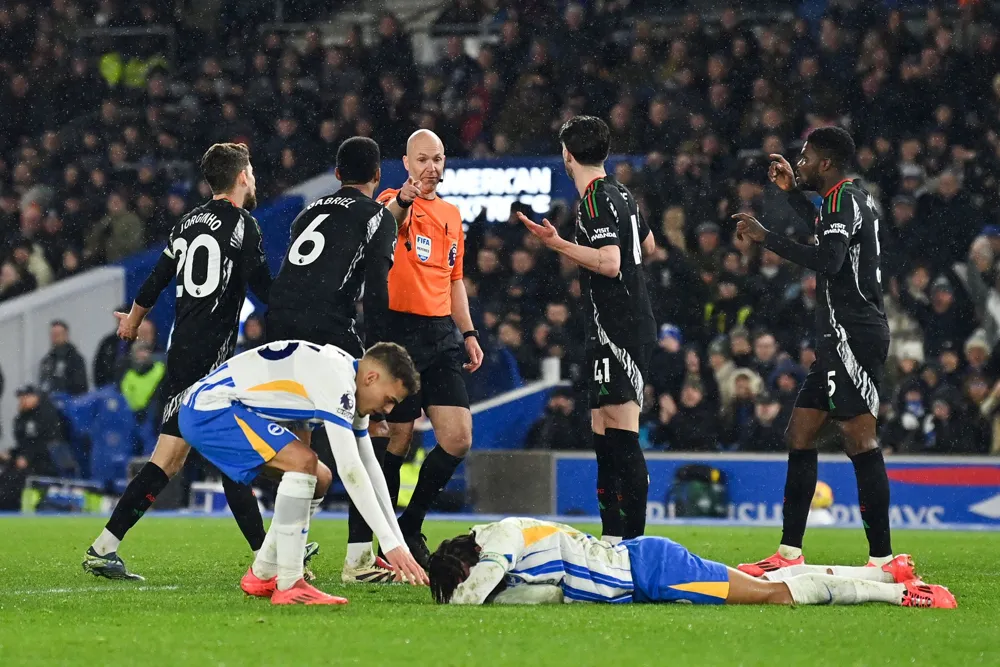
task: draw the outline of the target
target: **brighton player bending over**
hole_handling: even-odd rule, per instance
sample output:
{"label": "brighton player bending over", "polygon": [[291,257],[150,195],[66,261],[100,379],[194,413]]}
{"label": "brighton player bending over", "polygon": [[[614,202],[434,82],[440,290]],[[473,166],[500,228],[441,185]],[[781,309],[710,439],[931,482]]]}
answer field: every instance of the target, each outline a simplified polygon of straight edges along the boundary
{"label": "brighton player bending over", "polygon": [[382,342],[373,346],[358,361],[335,346],[318,346],[304,341],[278,341],[243,353],[230,360],[186,391],[179,415],[180,431],[189,444],[233,480],[247,484],[264,469],[281,475],[271,524],[263,544],[240,584],[246,594],[270,598],[273,604],[345,604],[348,600],[325,594],[304,582],[302,557],[311,518],[333,479],[330,471],[306,444],[279,422],[324,425],[341,479],[360,513],[376,535],[397,579],[425,585],[428,578],[407,549],[393,511],[386,484],[368,434],[369,413],[388,413],[405,398],[419,390],[419,377],[409,356],[401,346]]}
{"label": "brighton player bending over", "polygon": [[910,557],[902,554],[880,568],[796,565],[755,578],[721,564],[702,559],[675,542],[661,537],[639,537],[614,546],[562,524],[523,518],[509,518],[502,521],[473,527],[470,533],[443,542],[431,557],[429,570],[431,593],[438,603],[467,604],[505,603],[524,604],[571,602],[633,603],[686,602],[705,604],[853,604],[881,602],[899,606],[956,608],[955,597],[945,587],[926,585],[916,577]]}

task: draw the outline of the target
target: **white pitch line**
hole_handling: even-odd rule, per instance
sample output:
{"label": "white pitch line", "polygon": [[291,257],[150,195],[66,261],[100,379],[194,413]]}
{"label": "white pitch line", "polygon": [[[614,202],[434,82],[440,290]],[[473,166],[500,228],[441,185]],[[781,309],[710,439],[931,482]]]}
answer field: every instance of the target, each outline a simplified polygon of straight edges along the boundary
{"label": "white pitch line", "polygon": [[68,594],[93,593],[107,592],[150,591],[165,591],[178,590],[180,587],[176,585],[165,585],[163,586],[142,586],[131,588],[89,587],[67,588],[33,589],[29,589],[9,591],[0,590],[0,596],[27,595]]}

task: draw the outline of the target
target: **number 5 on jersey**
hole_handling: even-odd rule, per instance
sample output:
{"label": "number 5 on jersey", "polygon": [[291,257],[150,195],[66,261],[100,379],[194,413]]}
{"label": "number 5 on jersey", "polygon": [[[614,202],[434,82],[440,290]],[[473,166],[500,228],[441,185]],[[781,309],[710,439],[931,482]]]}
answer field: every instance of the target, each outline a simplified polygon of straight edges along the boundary
{"label": "number 5 on jersey", "polygon": [[[594,381],[600,383],[610,382],[610,366],[608,357],[601,359],[596,359],[594,365]],[[601,367],[603,361],[603,372]]]}
{"label": "number 5 on jersey", "polygon": [[[314,219],[300,234],[289,250],[288,258],[290,262],[298,266],[304,266],[312,263],[319,257],[325,246],[325,236],[316,230],[322,222],[328,217],[328,214],[321,214]],[[302,249],[306,242],[312,242],[312,247],[307,253],[303,254]]]}

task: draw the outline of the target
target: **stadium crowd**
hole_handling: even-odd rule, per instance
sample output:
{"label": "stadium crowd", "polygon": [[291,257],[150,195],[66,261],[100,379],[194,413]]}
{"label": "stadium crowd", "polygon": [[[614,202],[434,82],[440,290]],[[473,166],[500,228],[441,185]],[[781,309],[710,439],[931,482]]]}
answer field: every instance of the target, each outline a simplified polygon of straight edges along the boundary
{"label": "stadium crowd", "polygon": [[[409,132],[421,126],[438,132],[452,158],[558,154],[557,129],[578,112],[603,116],[611,126],[613,153],[645,156],[641,168],[621,162],[614,175],[634,192],[659,244],[646,266],[661,336],[646,389],[641,442],[651,449],[778,451],[796,392],[814,354],[815,277],[734,238],[731,214],[751,211],[770,227],[808,239],[810,232],[766,178],[767,154],[780,152],[792,159],[810,129],[838,122],[849,128],[858,146],[857,171],[880,208],[884,284],[894,339],[880,422],[885,449],[913,453],[1000,452],[1000,183],[1000,58],[995,19],[973,2],[959,13],[935,7],[907,16],[876,1],[832,4],[821,18],[750,24],[728,7],[709,23],[693,11],[668,22],[645,16],[648,3],[561,4],[519,0],[498,3],[457,0],[445,7],[431,34],[442,34],[440,59],[429,67],[416,65],[411,37],[392,14],[379,17],[371,40],[355,25],[342,45],[326,46],[318,29],[295,36],[255,31],[267,16],[226,1],[214,29],[193,26],[168,2],[53,0],[46,6],[0,0],[0,295],[0,302],[69,275],[162,243],[181,214],[209,193],[193,165],[206,146],[220,140],[250,144],[263,200],[329,167],[338,144],[349,135],[373,136],[387,156],[401,155]],[[525,379],[539,378],[543,357],[559,356],[566,379],[583,381],[579,286],[574,269],[541,249],[516,218],[516,204],[507,223],[469,225],[466,279],[475,314],[493,345],[509,349]],[[584,402],[574,392],[558,392],[529,437],[528,447],[589,447]],[[79,28],[166,25],[176,30],[176,58],[133,42],[85,43],[74,39]],[[157,364],[154,334],[132,352],[110,341],[90,380],[122,383],[130,367],[146,373]],[[575,202],[559,202],[548,216],[565,234],[573,233]],[[492,24],[495,38],[464,41],[461,24],[477,35]]]}

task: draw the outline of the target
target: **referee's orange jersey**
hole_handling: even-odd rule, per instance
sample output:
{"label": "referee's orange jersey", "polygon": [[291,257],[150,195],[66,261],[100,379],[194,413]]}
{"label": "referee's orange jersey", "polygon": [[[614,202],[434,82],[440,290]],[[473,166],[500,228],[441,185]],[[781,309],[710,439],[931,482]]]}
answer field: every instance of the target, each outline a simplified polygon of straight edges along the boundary
{"label": "referee's orange jersey", "polygon": [[[409,210],[406,220],[399,226],[393,266],[388,276],[389,310],[431,317],[451,316],[452,312],[451,295],[451,282],[463,279],[464,236],[459,208],[438,198],[431,200],[417,198]],[[397,196],[398,189],[390,189],[382,192],[376,200],[385,205]]]}

